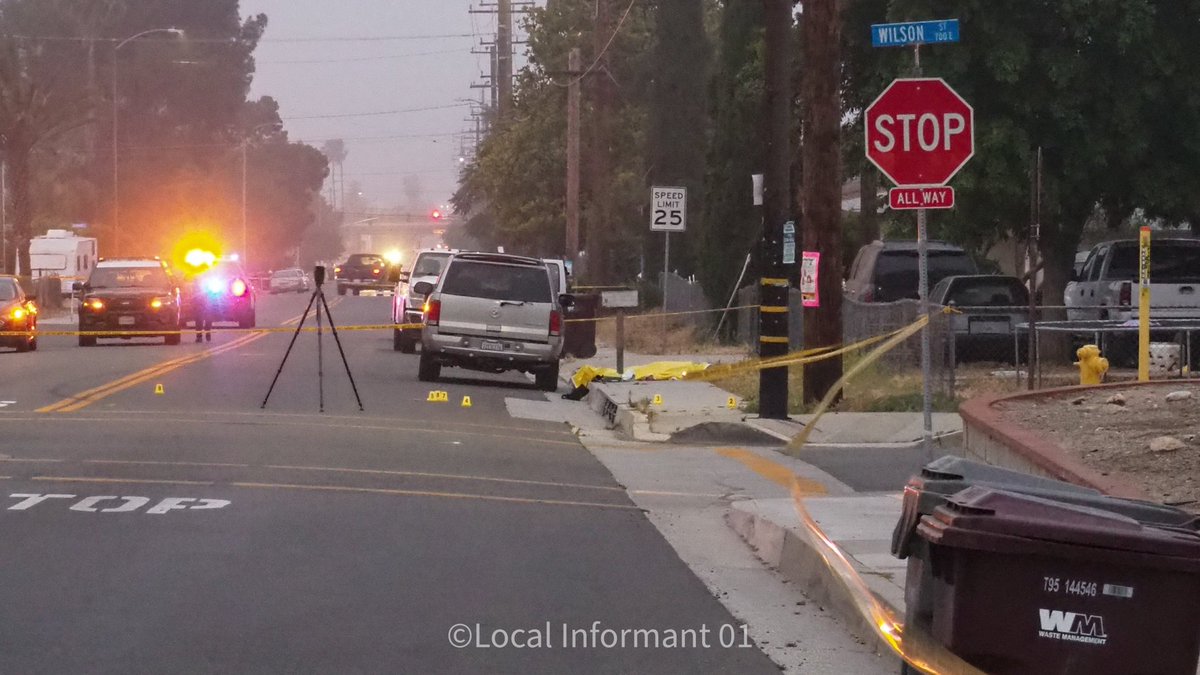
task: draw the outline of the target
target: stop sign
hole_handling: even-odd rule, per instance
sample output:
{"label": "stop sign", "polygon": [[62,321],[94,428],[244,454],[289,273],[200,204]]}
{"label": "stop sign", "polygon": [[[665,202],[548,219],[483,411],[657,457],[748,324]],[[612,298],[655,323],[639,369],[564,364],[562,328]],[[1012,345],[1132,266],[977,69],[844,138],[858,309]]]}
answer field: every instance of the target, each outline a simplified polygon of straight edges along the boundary
{"label": "stop sign", "polygon": [[974,154],[973,108],[940,78],[895,79],[865,110],[865,136],[867,157],[882,173],[899,186],[933,186],[946,184]]}

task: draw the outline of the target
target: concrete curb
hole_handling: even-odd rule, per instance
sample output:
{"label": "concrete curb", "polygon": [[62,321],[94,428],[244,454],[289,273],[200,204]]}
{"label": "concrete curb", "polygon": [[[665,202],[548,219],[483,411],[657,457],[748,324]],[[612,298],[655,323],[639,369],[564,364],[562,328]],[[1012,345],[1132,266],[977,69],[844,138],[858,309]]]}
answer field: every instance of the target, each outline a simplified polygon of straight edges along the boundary
{"label": "concrete curb", "polygon": [[967,455],[994,465],[1021,470],[1097,489],[1109,495],[1147,500],[1149,496],[1121,476],[1105,476],[1071,456],[1060,446],[1034,431],[1005,421],[998,406],[1006,402],[1061,397],[1099,390],[1135,387],[1178,387],[1182,384],[1197,384],[1199,379],[1138,383],[1113,383],[1089,387],[1076,386],[1048,389],[1003,396],[986,397],[965,402],[959,409],[964,423],[964,448]]}
{"label": "concrete curb", "polygon": [[617,430],[626,437],[639,442],[666,442],[670,440],[670,435],[657,433],[651,430],[649,416],[635,409],[626,402],[615,401],[598,387],[590,388],[585,400],[594,411],[609,422],[611,428]]}
{"label": "concrete curb", "polygon": [[[769,519],[751,503],[734,503],[726,515],[727,524],[746,541],[764,563],[775,569],[792,583],[797,584],[810,600],[835,612],[838,617],[846,623],[855,636],[866,644],[872,645],[878,655],[894,658],[897,670],[902,662],[879,637],[875,627],[859,612],[851,594],[836,578],[818,551],[807,541],[806,537]],[[873,572],[851,559],[856,572],[861,575]],[[880,597],[880,602],[891,605]]]}

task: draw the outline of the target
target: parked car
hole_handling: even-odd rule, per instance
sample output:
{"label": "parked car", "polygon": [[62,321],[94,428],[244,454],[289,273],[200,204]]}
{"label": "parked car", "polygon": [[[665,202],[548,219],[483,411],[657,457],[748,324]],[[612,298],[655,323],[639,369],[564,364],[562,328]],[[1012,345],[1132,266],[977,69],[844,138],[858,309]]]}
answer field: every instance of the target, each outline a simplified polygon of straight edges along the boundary
{"label": "parked car", "polygon": [[[132,338],[162,336],[167,346],[180,344],[182,323],[180,286],[165,263],[156,258],[126,258],[107,260],[101,259],[93,268],[86,282],[76,285],[82,296],[79,318],[79,332],[112,332],[111,336],[127,340]],[[93,335],[79,335],[78,342],[81,347],[95,346],[98,338]]]}
{"label": "parked car", "polygon": [[454,251],[443,249],[428,249],[419,251],[409,272],[399,271],[393,298],[393,349],[405,353],[413,353],[421,338],[421,329],[403,329],[399,326],[418,324],[422,322],[422,310],[426,295],[417,293],[413,287],[420,282],[427,282],[434,285]]}
{"label": "parked car", "polygon": [[[952,313],[949,318],[950,332],[954,340],[956,361],[976,360],[1014,363],[1018,354],[1015,339],[1016,326],[1028,321],[1029,296],[1026,287],[1016,277],[997,275],[961,275],[943,278],[930,292],[930,301],[937,305],[954,307],[958,313]],[[1025,352],[1022,348],[1019,354],[1023,357]]]}
{"label": "parked car", "polygon": [[489,253],[459,253],[450,258],[436,286],[425,280],[413,285],[417,295],[429,294],[425,305],[419,373],[420,381],[437,381],[442,367],[451,366],[496,373],[513,370],[534,374],[537,386],[546,392],[557,389],[561,353],[564,310],[574,303],[570,294],[556,294],[545,262],[535,258]]}
{"label": "parked car", "polygon": [[[847,298],[864,303],[894,301],[919,298],[919,275],[917,241],[890,240],[873,242],[862,247],[854,259],[844,289]],[[928,268],[929,284],[931,288],[946,277],[958,275],[974,275],[978,273],[978,266],[962,248],[945,242],[931,241],[928,245]]]}
{"label": "parked car", "polygon": [[[1136,292],[1139,270],[1139,242],[1135,238],[1101,243],[1093,248],[1080,271],[1066,287],[1064,298],[1070,320],[1109,320],[1124,321],[1136,317]],[[1200,318],[1200,239],[1156,237],[1152,240],[1150,257],[1151,308],[1154,318]]]}
{"label": "parked car", "polygon": [[29,352],[37,349],[37,309],[31,297],[27,296],[19,281],[18,277],[9,275],[0,275],[0,332],[28,331],[27,335],[0,335],[0,346],[12,348],[19,352]]}
{"label": "parked car", "polygon": [[[1136,238],[1100,243],[1093,248],[1079,273],[1073,274],[1064,294],[1068,317],[1072,321],[1094,320],[1124,322],[1137,318],[1137,292],[1139,269],[1139,243]],[[1200,320],[1200,239],[1174,238],[1158,234],[1152,240],[1150,254],[1150,282],[1151,314],[1153,319],[1183,319]],[[1110,361],[1124,365],[1136,358],[1137,333],[1132,331],[1102,336],[1103,350]],[[1176,337],[1175,331],[1152,331],[1151,339],[1155,341],[1173,341]]]}
{"label": "parked car", "polygon": [[304,270],[297,268],[291,268],[273,272],[270,277],[269,282],[270,293],[275,294],[287,292],[303,293],[311,290],[311,283],[308,275]]}

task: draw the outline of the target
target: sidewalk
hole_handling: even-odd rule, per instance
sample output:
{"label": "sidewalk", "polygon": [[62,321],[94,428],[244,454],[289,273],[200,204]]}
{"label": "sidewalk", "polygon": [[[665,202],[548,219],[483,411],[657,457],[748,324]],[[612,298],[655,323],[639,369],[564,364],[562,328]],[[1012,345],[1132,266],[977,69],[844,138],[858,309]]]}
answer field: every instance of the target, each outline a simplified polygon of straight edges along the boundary
{"label": "sidewalk", "polygon": [[[743,400],[710,383],[698,381],[659,381],[655,382],[593,382],[589,387],[588,403],[629,439],[648,442],[665,442],[680,431],[701,427],[698,431],[716,436],[733,434],[735,442],[762,445],[784,444],[800,433],[812,416],[796,414],[790,421],[762,419],[740,410]],[[823,415],[809,439],[808,446],[910,445],[923,440],[924,421],[921,413],[870,413],[834,412]],[[683,361],[713,364],[735,362],[747,357],[748,353],[731,351],[725,353],[703,354],[648,355],[626,352],[625,368],[658,361]],[[587,365],[616,368],[615,350],[601,347],[593,358],[564,360],[561,372],[564,380],[568,380],[580,366]],[[935,413],[933,417],[934,437],[947,442],[962,433],[962,421],[957,413]],[[728,405],[732,397],[736,407],[731,409]],[[733,427],[745,427],[740,432]],[[661,403],[655,404],[657,395]]]}

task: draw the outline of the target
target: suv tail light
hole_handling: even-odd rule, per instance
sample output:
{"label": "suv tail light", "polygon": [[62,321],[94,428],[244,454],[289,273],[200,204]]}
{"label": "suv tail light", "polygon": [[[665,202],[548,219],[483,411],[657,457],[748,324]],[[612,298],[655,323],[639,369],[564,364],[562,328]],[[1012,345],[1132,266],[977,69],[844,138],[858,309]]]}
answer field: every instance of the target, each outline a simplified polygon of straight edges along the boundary
{"label": "suv tail light", "polygon": [[245,281],[241,279],[236,279],[230,284],[230,289],[233,295],[237,297],[242,297],[247,293],[248,287]]}
{"label": "suv tail light", "polygon": [[1132,306],[1132,282],[1123,282],[1120,287],[1118,304],[1123,308],[1127,308]]}
{"label": "suv tail light", "polygon": [[434,300],[426,301],[423,307],[424,321],[427,325],[436,326],[439,324],[440,316],[440,301]]}
{"label": "suv tail light", "polygon": [[562,322],[561,314],[557,310],[553,310],[550,315],[549,326],[549,334],[552,336],[558,336],[561,334]]}

